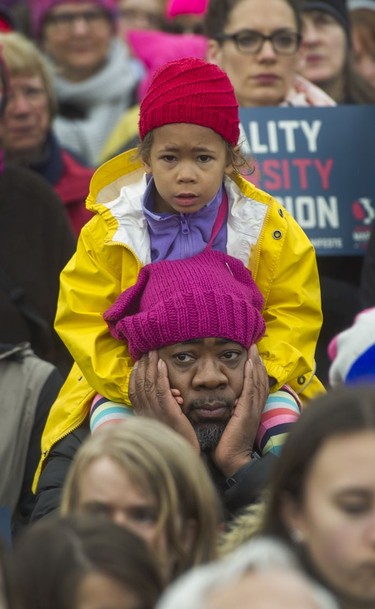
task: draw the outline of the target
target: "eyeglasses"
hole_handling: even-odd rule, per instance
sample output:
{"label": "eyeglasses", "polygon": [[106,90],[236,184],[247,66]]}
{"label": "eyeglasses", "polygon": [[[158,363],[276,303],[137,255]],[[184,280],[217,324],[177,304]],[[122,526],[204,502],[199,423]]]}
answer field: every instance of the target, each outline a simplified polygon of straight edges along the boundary
{"label": "eyeglasses", "polygon": [[232,34],[225,34],[219,35],[215,38],[221,42],[228,40],[233,41],[236,47],[241,53],[248,54],[257,54],[261,49],[266,41],[270,41],[272,45],[274,52],[281,55],[289,55],[295,53],[298,49],[300,45],[302,37],[299,33],[293,32],[286,30],[279,30],[268,36],[254,30],[242,30]]}
{"label": "eyeglasses", "polygon": [[109,15],[104,11],[93,11],[86,11],[78,13],[62,13],[54,15],[49,15],[45,21],[45,25],[53,29],[60,34],[70,32],[74,26],[75,23],[82,20],[88,27],[93,28],[101,27],[104,23],[109,21]]}

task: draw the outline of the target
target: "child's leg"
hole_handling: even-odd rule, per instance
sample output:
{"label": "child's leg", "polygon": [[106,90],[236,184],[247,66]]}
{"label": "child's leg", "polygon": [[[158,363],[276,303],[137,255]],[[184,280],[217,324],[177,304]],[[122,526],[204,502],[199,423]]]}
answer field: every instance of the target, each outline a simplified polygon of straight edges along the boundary
{"label": "child's leg", "polygon": [[287,386],[283,386],[280,390],[270,393],[262,413],[255,443],[255,450],[262,456],[269,452],[278,455],[280,452],[292,424],[296,422],[301,412],[301,403],[297,395]]}
{"label": "child's leg", "polygon": [[[269,395],[262,413],[255,443],[256,451],[261,455],[271,452],[275,454],[279,454],[288,432],[291,426],[298,418],[300,413],[301,405],[299,398],[289,387],[285,386],[283,388]],[[120,422],[135,415],[133,409],[128,407],[123,404],[109,401],[98,393],[93,400],[90,410],[90,429],[92,434],[105,425]]]}
{"label": "child's leg", "polygon": [[134,415],[133,409],[128,407],[123,404],[110,401],[105,398],[97,393],[93,400],[90,410],[90,429],[92,434],[106,425],[120,422]]}

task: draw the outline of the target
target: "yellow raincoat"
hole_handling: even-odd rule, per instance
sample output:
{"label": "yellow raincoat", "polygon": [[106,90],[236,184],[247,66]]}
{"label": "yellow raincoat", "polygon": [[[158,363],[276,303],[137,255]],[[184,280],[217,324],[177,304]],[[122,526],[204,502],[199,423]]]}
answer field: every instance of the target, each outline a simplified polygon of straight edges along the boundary
{"label": "yellow raincoat", "polygon": [[[76,361],[51,411],[42,439],[42,460],[35,478],[36,485],[43,461],[55,443],[81,424],[87,416],[92,398],[98,392],[111,400],[128,404],[128,383],[133,364],[125,344],[119,342],[110,335],[103,314],[123,291],[135,283],[141,267],[150,262],[150,240],[141,204],[146,181],[142,165],[132,150],[122,154],[107,162],[96,171],[91,182],[86,206],[96,214],[82,229],[75,254],[61,274],[61,286],[55,327]],[[228,198],[227,253],[241,260],[250,270],[265,299],[264,314],[267,330],[258,347],[269,376],[278,379],[273,391],[287,383],[305,400],[324,390],[315,375],[314,353],[322,321],[319,281],[314,248],[299,225],[273,197],[255,187],[239,175],[224,181]]]}

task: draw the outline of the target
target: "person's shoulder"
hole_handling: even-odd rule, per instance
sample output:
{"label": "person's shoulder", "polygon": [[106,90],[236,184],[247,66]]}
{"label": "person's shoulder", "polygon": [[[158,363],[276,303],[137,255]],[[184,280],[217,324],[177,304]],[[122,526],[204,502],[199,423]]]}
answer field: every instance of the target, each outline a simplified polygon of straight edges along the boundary
{"label": "person's shoulder", "polygon": [[251,180],[251,175],[245,176],[237,172],[225,180],[226,187],[235,184],[242,196],[250,200],[266,205],[270,208],[280,207],[281,204],[269,193],[256,186]]}
{"label": "person's shoulder", "polygon": [[[73,253],[76,241],[63,202],[50,184],[41,176],[29,169],[10,164],[5,166],[4,170],[0,177],[0,208],[2,219],[6,225],[8,230],[24,230],[24,226],[31,227],[45,237],[47,229],[51,238],[58,238],[60,242],[65,241],[69,251]],[[14,214],[14,209],[17,209],[17,215]]]}
{"label": "person's shoulder", "polygon": [[30,205],[30,198],[35,199],[35,202],[40,201],[46,202],[46,204],[62,206],[61,200],[50,185],[46,181],[43,177],[30,169],[13,164],[7,164],[0,176],[0,187],[3,191],[8,192],[9,196],[22,195],[26,195],[25,204]]}
{"label": "person's shoulder", "polygon": [[87,165],[79,159],[67,149],[63,148],[61,152],[63,161],[64,169],[64,174],[70,177],[77,178],[85,178],[89,181],[95,172],[95,168]]}

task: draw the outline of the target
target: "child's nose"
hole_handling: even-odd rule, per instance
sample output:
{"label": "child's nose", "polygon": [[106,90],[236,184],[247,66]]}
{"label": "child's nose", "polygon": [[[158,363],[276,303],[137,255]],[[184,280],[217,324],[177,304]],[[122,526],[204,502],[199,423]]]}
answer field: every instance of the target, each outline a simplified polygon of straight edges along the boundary
{"label": "child's nose", "polygon": [[182,182],[192,182],[196,180],[196,172],[193,163],[187,162],[182,162],[179,164],[178,171],[178,180]]}

